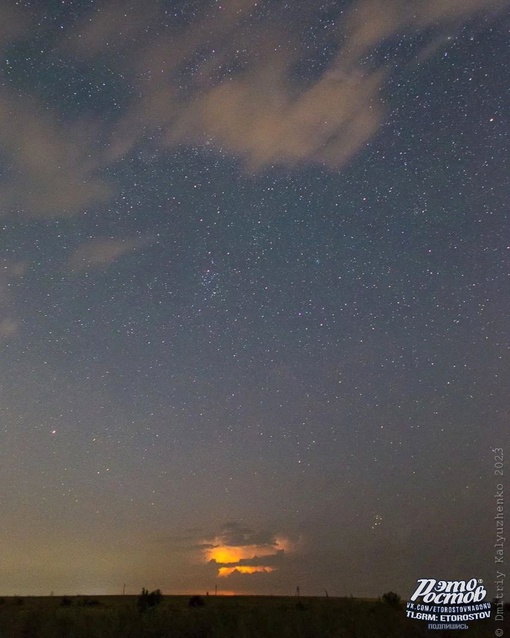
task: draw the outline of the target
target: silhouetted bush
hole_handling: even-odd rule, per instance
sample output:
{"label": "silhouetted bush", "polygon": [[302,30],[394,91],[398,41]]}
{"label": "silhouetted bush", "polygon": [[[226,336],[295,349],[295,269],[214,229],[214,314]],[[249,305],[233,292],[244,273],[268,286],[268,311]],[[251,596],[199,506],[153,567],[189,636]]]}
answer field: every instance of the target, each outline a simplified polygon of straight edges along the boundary
{"label": "silhouetted bush", "polygon": [[137,604],[140,611],[144,611],[149,608],[153,608],[160,604],[162,598],[162,594],[160,589],[155,590],[149,593],[150,592],[143,587],[141,595],[138,598]]}
{"label": "silhouetted bush", "polygon": [[15,604],[20,606],[24,604],[24,599],[21,597],[16,597],[15,600]]}
{"label": "silhouetted bush", "polygon": [[73,603],[72,599],[70,597],[66,596],[64,596],[61,600],[60,606],[71,606]]}
{"label": "silhouetted bush", "polygon": [[193,595],[189,600],[188,605],[193,608],[202,607],[205,605],[205,601],[202,597],[198,595]]}
{"label": "silhouetted bush", "polygon": [[6,602],[5,598],[4,597],[0,597],[0,605],[4,605]]}
{"label": "silhouetted bush", "polygon": [[384,594],[383,594],[382,598],[383,602],[394,608],[399,608],[401,605],[401,597],[397,594],[391,591]]}
{"label": "silhouetted bush", "polygon": [[100,606],[102,603],[96,599],[92,599],[86,598],[82,601],[82,605],[85,606],[91,607],[94,606]]}
{"label": "silhouetted bush", "polygon": [[296,609],[302,611],[306,611],[307,607],[306,606],[302,601],[298,601],[296,604]]}

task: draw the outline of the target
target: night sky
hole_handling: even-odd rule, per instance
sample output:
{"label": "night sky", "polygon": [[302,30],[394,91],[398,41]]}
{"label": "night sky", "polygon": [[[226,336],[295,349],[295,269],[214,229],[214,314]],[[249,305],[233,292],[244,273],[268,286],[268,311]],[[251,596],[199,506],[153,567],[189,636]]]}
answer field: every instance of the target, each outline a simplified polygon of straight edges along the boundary
{"label": "night sky", "polygon": [[110,594],[160,588],[166,593],[252,593],[328,595],[378,596],[390,589],[408,597],[419,578],[484,579],[491,597],[494,582],[495,502],[494,447],[509,449],[510,393],[510,2],[503,0],[381,0],[327,1],[233,0],[53,1],[0,3],[0,594]]}

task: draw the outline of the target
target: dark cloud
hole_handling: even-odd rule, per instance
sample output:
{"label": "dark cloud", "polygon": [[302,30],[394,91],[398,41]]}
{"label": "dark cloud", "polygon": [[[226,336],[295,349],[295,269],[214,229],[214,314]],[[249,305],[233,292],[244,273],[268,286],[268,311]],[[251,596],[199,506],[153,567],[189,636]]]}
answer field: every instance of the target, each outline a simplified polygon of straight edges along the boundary
{"label": "dark cloud", "polygon": [[[282,565],[285,559],[285,551],[281,549],[274,552],[276,553],[262,556],[255,555],[249,558],[242,558],[235,562],[229,562],[221,563],[221,567],[239,567],[243,566],[256,567],[278,567]],[[212,562],[218,562],[213,560],[212,560]]]}
{"label": "dark cloud", "polygon": [[236,522],[228,522],[223,525],[217,537],[223,544],[232,547],[237,547],[252,546],[256,545],[260,546],[264,545],[271,546],[275,546],[277,542],[275,534],[268,531],[256,531],[249,527]]}

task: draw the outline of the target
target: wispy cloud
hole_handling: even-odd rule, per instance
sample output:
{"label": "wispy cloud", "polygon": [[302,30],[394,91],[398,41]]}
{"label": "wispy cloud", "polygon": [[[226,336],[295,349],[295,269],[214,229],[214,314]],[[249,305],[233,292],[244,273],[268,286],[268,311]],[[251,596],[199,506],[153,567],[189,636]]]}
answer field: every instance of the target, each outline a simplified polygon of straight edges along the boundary
{"label": "wispy cloud", "polygon": [[[53,110],[36,97],[18,89],[9,89],[8,81],[3,81],[0,93],[0,149],[3,161],[3,173],[0,183],[0,215],[12,213],[28,217],[61,217],[73,215],[110,198],[115,191],[98,173],[104,165],[97,143],[99,136],[99,124],[84,119],[67,121],[57,109]],[[34,35],[39,10],[36,6],[28,11],[21,9],[17,3],[3,3],[0,9],[0,51],[13,42],[30,39]],[[9,56],[3,50],[1,55]]]}
{"label": "wispy cloud", "polygon": [[[97,56],[116,73],[116,82],[125,83],[127,99],[119,105],[119,117],[106,123],[89,117],[69,119],[62,116],[57,105],[44,104],[36,97],[5,86],[0,92],[0,147],[8,167],[1,183],[0,210],[36,218],[72,216],[110,200],[117,191],[104,172],[149,142],[157,152],[187,144],[211,147],[240,158],[248,171],[257,171],[274,164],[297,166],[307,163],[321,164],[335,171],[343,167],[373,139],[385,118],[384,87],[391,70],[389,62],[366,61],[379,45],[405,33],[425,30],[431,38],[478,16],[495,16],[510,5],[510,0],[356,0],[336,18],[336,27],[330,30],[331,60],[312,77],[303,78],[295,69],[310,55],[292,24],[281,24],[273,16],[284,6],[252,0],[231,0],[202,7],[182,23],[157,0],[129,3],[97,2],[61,41],[59,54],[77,59],[92,74]],[[30,19],[15,4],[0,7],[0,48],[30,35]],[[420,61],[436,49],[425,39],[422,50],[415,53]],[[312,6],[307,19],[314,20]]]}
{"label": "wispy cloud", "polygon": [[44,106],[31,98],[17,96],[4,90],[0,94],[0,147],[7,156],[12,167],[1,184],[0,206],[4,211],[20,213],[29,217],[59,217],[72,215],[110,198],[114,190],[98,173],[101,163],[96,144],[98,132],[94,123],[83,121],[64,123],[57,121],[56,117],[48,113]]}
{"label": "wispy cloud", "polygon": [[429,27],[444,28],[456,23],[463,22],[482,12],[496,13],[508,6],[508,0],[419,0],[412,2],[405,0],[359,0],[353,4],[345,23],[345,30],[346,39],[341,54],[347,60],[357,63],[361,57],[383,42],[412,29],[421,29]]}
{"label": "wispy cloud", "polygon": [[3,3],[0,7],[0,47],[3,47],[12,42],[27,36],[27,33],[33,22],[33,18],[16,3]]}
{"label": "wispy cloud", "polygon": [[128,238],[98,238],[89,241],[76,248],[70,257],[67,263],[67,269],[73,272],[79,273],[95,269],[105,269],[109,267],[121,257],[127,253],[146,245],[148,240]]}
{"label": "wispy cloud", "polygon": [[[140,53],[135,65],[141,98],[134,103],[118,124],[111,140],[110,159],[117,159],[128,153],[148,135],[156,134],[162,147],[207,143],[243,159],[248,170],[256,170],[275,163],[294,165],[307,161],[325,164],[333,168],[340,167],[362,148],[378,129],[383,113],[377,93],[386,74],[384,70],[367,71],[347,67],[339,60],[326,69],[311,85],[305,85],[295,77],[294,69],[303,52],[288,36],[269,24],[253,26],[254,34],[243,41],[239,34],[244,23],[236,12],[230,12],[231,22],[226,19],[208,22],[208,41],[198,39],[194,28],[176,40],[163,36]],[[210,57],[196,64],[196,69],[186,74],[185,70],[206,45],[210,51]],[[226,31],[229,35],[230,45],[221,44]]]}
{"label": "wispy cloud", "polygon": [[21,324],[19,320],[15,309],[11,291],[14,284],[23,277],[28,267],[26,262],[22,261],[5,260],[0,267],[0,343],[17,334]]}
{"label": "wispy cloud", "polygon": [[9,338],[18,332],[19,326],[19,322],[11,318],[0,319],[0,342],[5,339]]}
{"label": "wispy cloud", "polygon": [[96,2],[86,21],[77,25],[70,41],[66,42],[68,47],[79,52],[82,58],[92,58],[99,54],[106,52],[111,53],[130,47],[130,42],[146,29],[149,22],[156,15],[157,3],[152,0],[130,3],[129,8],[124,5],[105,0],[101,2]]}
{"label": "wispy cloud", "polygon": [[250,36],[245,36],[246,26],[256,5],[250,2],[224,3],[225,12],[207,12],[186,30],[175,35],[163,34],[146,47],[141,45],[132,64],[132,79],[140,89],[140,99],[134,102],[120,121],[111,139],[110,158],[117,159],[127,154],[148,135],[156,135],[163,148],[185,143],[207,143],[243,159],[248,169],[257,170],[271,164],[295,165],[305,162],[321,163],[333,169],[341,168],[376,135],[385,114],[380,95],[390,71],[385,65],[366,67],[362,58],[375,50],[380,44],[407,31],[433,27],[438,30],[463,22],[480,13],[496,13],[509,4],[507,0],[423,0],[411,3],[406,0],[358,0],[340,21],[336,37],[337,54],[312,83],[305,83],[295,75],[295,66],[306,53],[288,31],[275,25],[270,19],[250,21]]}

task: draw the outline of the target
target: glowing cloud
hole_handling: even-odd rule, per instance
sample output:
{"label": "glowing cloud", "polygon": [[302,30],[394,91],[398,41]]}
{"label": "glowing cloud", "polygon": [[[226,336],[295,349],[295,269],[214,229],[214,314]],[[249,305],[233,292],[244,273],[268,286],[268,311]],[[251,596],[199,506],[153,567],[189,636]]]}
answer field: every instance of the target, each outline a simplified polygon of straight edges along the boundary
{"label": "glowing cloud", "polygon": [[257,534],[250,529],[233,523],[224,526],[222,532],[213,539],[204,544],[202,550],[204,560],[209,563],[215,563],[218,567],[218,575],[223,578],[236,572],[240,574],[267,573],[275,571],[284,559],[285,552],[291,551],[292,547],[291,542],[283,537],[273,537],[262,534]]}

